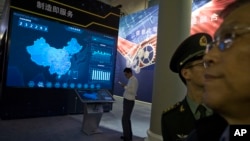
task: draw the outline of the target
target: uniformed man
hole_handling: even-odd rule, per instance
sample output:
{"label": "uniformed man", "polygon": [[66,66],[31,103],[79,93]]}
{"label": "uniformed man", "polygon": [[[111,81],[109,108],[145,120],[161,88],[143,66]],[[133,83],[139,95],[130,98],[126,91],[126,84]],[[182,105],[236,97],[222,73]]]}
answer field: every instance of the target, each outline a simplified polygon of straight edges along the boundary
{"label": "uniformed man", "polygon": [[170,68],[174,73],[178,73],[181,79],[186,86],[187,89],[185,98],[180,102],[177,103],[163,112],[161,120],[161,124],[163,139],[165,141],[180,141],[184,140],[193,129],[195,121],[202,117],[207,116],[212,114],[212,110],[206,107],[202,102],[202,96],[204,92],[204,65],[203,58],[207,43],[212,41],[212,37],[208,34],[204,33],[198,33],[193,35],[192,35],[182,42],[174,53],[171,59],[170,64]]}

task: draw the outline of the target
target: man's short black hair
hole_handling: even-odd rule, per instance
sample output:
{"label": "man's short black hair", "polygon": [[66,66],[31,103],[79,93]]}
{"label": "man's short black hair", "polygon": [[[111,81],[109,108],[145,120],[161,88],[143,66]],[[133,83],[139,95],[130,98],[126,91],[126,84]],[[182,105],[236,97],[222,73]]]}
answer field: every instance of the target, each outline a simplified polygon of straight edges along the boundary
{"label": "man's short black hair", "polygon": [[130,73],[132,73],[132,69],[130,68],[125,68],[123,72]]}

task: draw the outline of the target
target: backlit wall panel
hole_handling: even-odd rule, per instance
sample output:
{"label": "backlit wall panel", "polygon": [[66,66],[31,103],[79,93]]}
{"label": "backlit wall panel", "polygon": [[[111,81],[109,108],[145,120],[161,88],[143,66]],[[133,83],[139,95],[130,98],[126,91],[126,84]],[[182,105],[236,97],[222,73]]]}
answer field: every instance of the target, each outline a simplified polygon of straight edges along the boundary
{"label": "backlit wall panel", "polygon": [[[200,32],[205,32],[211,35],[213,35],[216,30],[219,26],[221,24],[222,20],[219,16],[219,13],[229,4],[235,0],[212,0],[210,1],[206,0],[202,0],[204,1],[200,7],[198,8],[193,9],[191,18],[191,34],[194,34]],[[193,8],[194,6],[196,4],[193,4]]]}

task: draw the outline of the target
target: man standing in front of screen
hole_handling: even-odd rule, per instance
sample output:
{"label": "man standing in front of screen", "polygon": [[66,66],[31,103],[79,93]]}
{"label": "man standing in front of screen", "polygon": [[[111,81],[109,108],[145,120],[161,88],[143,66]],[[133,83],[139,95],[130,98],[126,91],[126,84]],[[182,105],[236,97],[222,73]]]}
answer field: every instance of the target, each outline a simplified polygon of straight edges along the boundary
{"label": "man standing in front of screen", "polygon": [[128,80],[128,81],[127,85],[124,84],[120,82],[119,83],[125,90],[123,94],[124,99],[123,102],[123,111],[122,120],[123,136],[119,137],[124,141],[132,141],[132,135],[133,137],[131,122],[131,116],[135,102],[135,98],[137,94],[138,85],[138,81],[136,77],[133,75],[132,70],[131,68],[125,68],[124,71],[123,70],[125,76]]}

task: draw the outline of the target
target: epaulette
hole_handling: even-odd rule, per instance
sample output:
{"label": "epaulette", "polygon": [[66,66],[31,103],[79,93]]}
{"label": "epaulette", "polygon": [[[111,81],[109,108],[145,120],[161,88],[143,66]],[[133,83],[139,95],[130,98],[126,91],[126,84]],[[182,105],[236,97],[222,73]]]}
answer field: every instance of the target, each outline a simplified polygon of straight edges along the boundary
{"label": "epaulette", "polygon": [[180,105],[180,102],[177,103],[169,107],[163,111],[163,114],[175,108]]}

